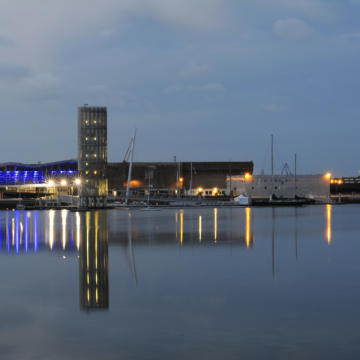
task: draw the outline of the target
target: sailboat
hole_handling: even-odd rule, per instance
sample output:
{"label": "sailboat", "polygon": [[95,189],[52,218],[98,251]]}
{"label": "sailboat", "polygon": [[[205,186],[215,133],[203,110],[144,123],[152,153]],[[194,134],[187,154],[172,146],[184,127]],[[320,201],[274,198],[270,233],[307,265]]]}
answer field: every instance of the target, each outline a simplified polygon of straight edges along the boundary
{"label": "sailboat", "polygon": [[149,173],[148,189],[147,204],[148,205],[140,210],[145,211],[160,211],[160,209],[156,207],[151,207],[150,204],[150,186],[151,188],[150,179],[150,175]]}

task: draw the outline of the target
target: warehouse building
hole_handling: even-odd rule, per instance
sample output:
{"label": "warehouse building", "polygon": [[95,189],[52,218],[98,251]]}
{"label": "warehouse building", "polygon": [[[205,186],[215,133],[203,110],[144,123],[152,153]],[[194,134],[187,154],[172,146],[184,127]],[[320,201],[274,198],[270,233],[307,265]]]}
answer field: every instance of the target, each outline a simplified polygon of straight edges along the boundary
{"label": "warehouse building", "polygon": [[[149,189],[152,192],[156,192],[160,195],[192,195],[209,196],[230,195],[227,192],[227,177],[233,173],[240,174],[253,173],[253,162],[149,162],[133,162],[132,177],[130,185],[132,192],[141,194]],[[108,170],[109,188],[121,192],[126,190],[128,175],[129,163],[125,162],[121,163],[108,163]]]}
{"label": "warehouse building", "polygon": [[228,191],[232,191],[235,196],[244,195],[253,198],[268,198],[271,196],[281,198],[294,198],[295,196],[313,199],[327,199],[330,194],[330,174],[304,175],[297,175],[296,177],[293,175],[251,175],[249,172],[244,175],[235,175],[227,178],[227,185]]}

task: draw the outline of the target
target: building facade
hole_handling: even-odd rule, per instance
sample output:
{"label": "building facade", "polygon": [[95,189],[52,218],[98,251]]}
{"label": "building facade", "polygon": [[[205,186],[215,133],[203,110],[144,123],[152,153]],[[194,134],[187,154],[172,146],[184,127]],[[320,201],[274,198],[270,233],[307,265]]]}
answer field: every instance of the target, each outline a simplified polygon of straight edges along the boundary
{"label": "building facade", "polygon": [[[253,170],[253,162],[249,161],[237,162],[134,162],[132,170],[132,178],[130,186],[132,190],[139,189],[146,189],[150,188],[152,191],[168,193],[169,195],[178,191],[184,195],[195,195],[210,196],[216,193],[218,195],[225,195],[227,188],[227,176],[234,174],[243,174],[248,173],[252,174]],[[109,188],[118,190],[125,191],[127,183],[129,164],[127,161],[122,163],[109,163],[108,169],[109,183]]]}
{"label": "building facade", "polygon": [[84,106],[78,108],[78,166],[79,174],[82,180],[79,193],[79,203],[80,207],[102,207],[106,205],[106,198],[108,194],[107,165],[107,154],[108,150],[107,143],[107,111],[106,107],[96,107]]}
{"label": "building facade", "polygon": [[256,175],[247,174],[243,175],[235,175],[230,178],[228,176],[227,182],[228,192],[231,188],[232,193],[236,196],[243,195],[254,198],[268,198],[272,195],[281,198],[294,198],[294,196],[318,199],[327,199],[330,194],[330,179],[322,174],[314,175],[296,175],[296,179],[294,175]]}

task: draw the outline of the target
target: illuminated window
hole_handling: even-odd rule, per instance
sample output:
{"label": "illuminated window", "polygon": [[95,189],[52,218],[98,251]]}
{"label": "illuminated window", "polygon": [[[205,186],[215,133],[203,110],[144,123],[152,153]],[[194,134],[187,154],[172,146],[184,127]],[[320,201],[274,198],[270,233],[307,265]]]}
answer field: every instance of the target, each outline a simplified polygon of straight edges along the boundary
{"label": "illuminated window", "polygon": [[89,120],[86,120],[85,123],[87,125],[89,125]]}
{"label": "illuminated window", "polygon": [[98,122],[95,120],[92,122],[95,124]]}
{"label": "illuminated window", "polygon": [[94,172],[94,175],[97,175],[97,170],[94,170],[93,174]]}
{"label": "illuminated window", "polygon": [[95,137],[92,139],[95,141],[98,139]]}
{"label": "illuminated window", "polygon": [[89,165],[87,161],[85,164],[85,166],[88,166]]}
{"label": "illuminated window", "polygon": [[89,172],[89,171],[84,172],[86,173],[87,176]]}
{"label": "illuminated window", "polygon": [[94,154],[93,157],[96,158],[97,158],[97,154]]}
{"label": "illuminated window", "polygon": [[89,156],[89,154],[84,155],[86,156],[87,159]]}
{"label": "illuminated window", "polygon": [[84,139],[87,141],[90,139],[87,137]]}

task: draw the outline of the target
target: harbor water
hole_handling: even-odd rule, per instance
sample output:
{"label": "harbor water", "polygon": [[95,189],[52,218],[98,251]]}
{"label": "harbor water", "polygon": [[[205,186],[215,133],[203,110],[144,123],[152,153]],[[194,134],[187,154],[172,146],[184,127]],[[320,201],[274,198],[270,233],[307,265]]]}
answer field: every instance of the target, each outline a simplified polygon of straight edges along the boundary
{"label": "harbor water", "polygon": [[360,205],[322,206],[270,208],[212,208],[166,209],[160,211],[122,210],[107,210],[87,212],[53,211],[0,211],[0,351],[1,359],[277,359],[360,359]]}

